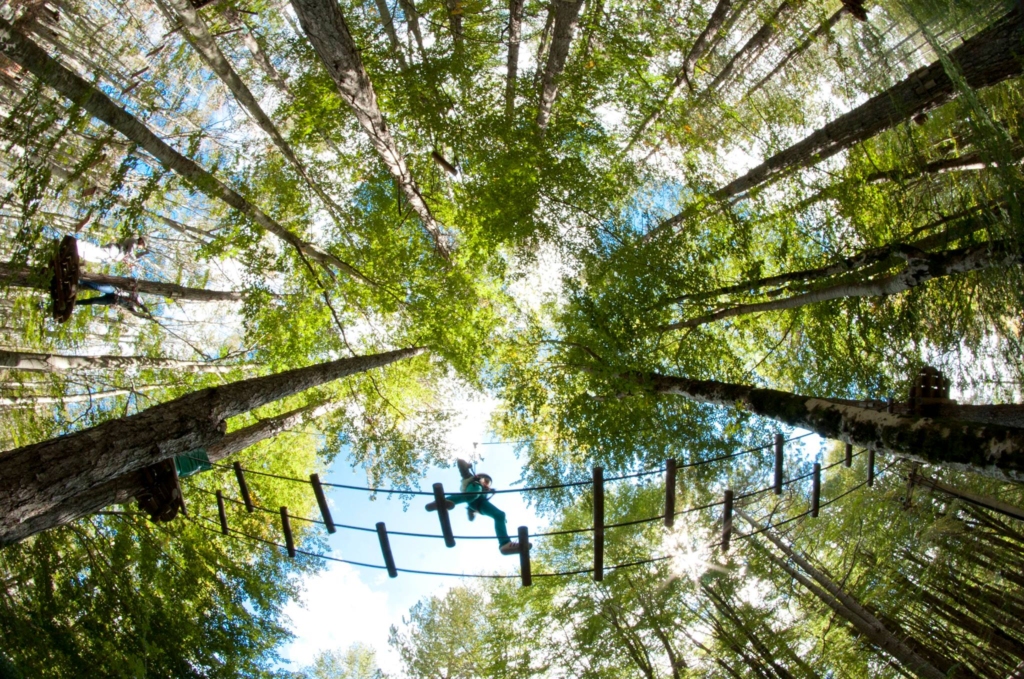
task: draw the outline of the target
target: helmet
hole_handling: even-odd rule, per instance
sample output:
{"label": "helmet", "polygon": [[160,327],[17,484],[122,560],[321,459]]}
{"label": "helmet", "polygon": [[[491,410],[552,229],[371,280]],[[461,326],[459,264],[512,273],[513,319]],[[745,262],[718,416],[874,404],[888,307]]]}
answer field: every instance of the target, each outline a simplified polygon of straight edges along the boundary
{"label": "helmet", "polygon": [[482,478],[486,478],[489,485],[493,485],[493,481],[492,477],[488,474],[484,473],[478,473],[473,476],[473,481],[478,481]]}

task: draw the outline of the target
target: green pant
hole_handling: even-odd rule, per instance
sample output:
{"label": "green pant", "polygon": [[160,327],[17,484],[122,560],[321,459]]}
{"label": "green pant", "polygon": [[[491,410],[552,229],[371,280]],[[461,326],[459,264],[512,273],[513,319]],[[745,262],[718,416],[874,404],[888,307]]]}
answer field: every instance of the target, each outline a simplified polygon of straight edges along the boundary
{"label": "green pant", "polygon": [[447,496],[447,499],[456,504],[465,503],[471,509],[494,520],[494,528],[500,546],[511,542],[506,527],[506,517],[505,513],[487,500],[485,496],[477,493],[461,493]]}

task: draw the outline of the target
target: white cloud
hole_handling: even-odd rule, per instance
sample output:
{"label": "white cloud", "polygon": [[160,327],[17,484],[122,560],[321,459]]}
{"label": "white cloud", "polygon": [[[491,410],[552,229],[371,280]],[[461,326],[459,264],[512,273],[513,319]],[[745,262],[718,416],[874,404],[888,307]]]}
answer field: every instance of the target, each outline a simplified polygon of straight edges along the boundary
{"label": "white cloud", "polygon": [[395,618],[388,606],[388,593],[380,589],[373,590],[361,580],[354,566],[333,562],[329,568],[304,581],[305,590],[300,600],[289,602],[283,611],[291,620],[290,628],[296,638],[283,649],[282,656],[295,664],[294,669],[309,664],[318,653],[324,650],[343,650],[356,642],[362,642],[376,649],[378,654],[378,662],[387,661],[383,656],[386,651],[388,631]]}

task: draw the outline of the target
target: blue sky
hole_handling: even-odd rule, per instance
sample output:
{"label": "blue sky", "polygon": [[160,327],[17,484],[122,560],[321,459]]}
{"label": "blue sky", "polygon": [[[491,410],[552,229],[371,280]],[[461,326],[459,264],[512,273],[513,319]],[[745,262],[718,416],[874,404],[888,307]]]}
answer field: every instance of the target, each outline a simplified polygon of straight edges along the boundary
{"label": "blue sky", "polygon": [[[400,620],[418,600],[460,584],[461,579],[400,573],[394,580],[388,577],[386,571],[332,563],[325,571],[305,581],[306,594],[302,604],[292,603],[286,610],[297,638],[283,650],[284,657],[299,666],[308,663],[319,650],[344,649],[354,642],[363,642],[376,648],[381,667],[394,673],[399,670],[398,660],[387,648],[388,627]],[[481,516],[471,523],[460,506],[451,515],[454,535],[482,536],[485,540],[456,540],[455,548],[446,548],[443,540],[395,536],[390,537],[397,568],[465,573],[518,573],[518,557],[500,555],[491,520]],[[366,492],[329,488],[327,494],[334,522],[373,528],[378,521],[385,521],[388,529],[441,535],[437,514],[424,511],[430,497],[418,496],[406,503],[398,496],[379,495],[375,501]],[[511,444],[480,445],[477,471],[490,473],[498,489],[510,488],[520,475],[521,465]],[[332,556],[362,562],[384,564],[376,533],[339,529],[329,540]],[[532,533],[544,526],[520,494],[498,494],[492,501],[507,514],[509,532],[514,535],[518,525],[526,525]],[[360,470],[352,471],[341,454],[321,481],[364,486],[366,478]],[[460,477],[454,465],[450,468],[431,467],[420,489],[429,491],[431,483],[442,482],[447,492],[457,490]],[[468,458],[474,456],[472,440],[456,446],[455,454]]]}

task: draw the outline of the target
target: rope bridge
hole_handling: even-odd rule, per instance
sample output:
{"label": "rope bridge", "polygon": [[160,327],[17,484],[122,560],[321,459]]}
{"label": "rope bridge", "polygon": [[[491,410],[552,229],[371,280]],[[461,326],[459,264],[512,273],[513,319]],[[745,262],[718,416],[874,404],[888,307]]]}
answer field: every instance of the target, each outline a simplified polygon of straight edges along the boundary
{"label": "rope bridge", "polygon": [[[391,535],[427,539],[443,539],[448,547],[453,547],[456,540],[494,540],[493,536],[457,536],[452,533],[449,514],[443,501],[437,502],[441,534],[433,534],[388,530],[384,522],[378,522],[374,528],[335,523],[327,503],[323,487],[362,491],[432,496],[438,501],[444,498],[443,484],[436,483],[430,491],[399,489],[385,489],[321,482],[317,474],[311,474],[308,480],[242,468],[238,462],[228,465],[208,462],[212,467],[234,471],[241,499],[226,497],[222,491],[196,490],[216,497],[219,520],[199,516],[193,521],[203,529],[241,540],[255,541],[285,550],[292,559],[299,555],[361,567],[388,571],[391,579],[401,573],[450,577],[496,579],[520,578],[524,587],[530,585],[533,578],[572,576],[591,572],[595,581],[601,581],[605,572],[669,560],[672,554],[604,566],[604,531],[662,521],[667,528],[673,527],[676,517],[722,506],[722,537],[705,546],[728,552],[732,539],[741,540],[809,516],[817,517],[821,507],[835,503],[864,486],[872,486],[874,481],[874,451],[868,450],[854,454],[851,445],[847,443],[845,458],[825,467],[816,462],[810,472],[788,479],[783,474],[785,444],[812,435],[806,434],[788,439],[777,433],[774,441],[775,455],[774,481],[772,485],[736,495],[732,489],[725,489],[722,500],[675,511],[676,474],[678,470],[723,461],[769,448],[772,444],[743,450],[723,456],[681,464],[672,458],[660,469],[605,478],[601,467],[594,468],[590,480],[495,491],[499,493],[524,493],[574,487],[593,486],[594,525],[584,528],[530,533],[524,525],[517,528],[520,546],[520,574],[470,574],[398,568],[395,563],[389,539]],[[630,480],[664,473],[665,481],[665,512],[655,516],[609,524],[604,523],[604,482]],[[771,491],[781,496],[784,487],[812,478],[811,508],[801,513],[749,533],[734,533],[732,517],[734,504]],[[291,527],[292,520],[321,525],[332,535],[339,529],[377,533],[384,564],[354,561],[303,550],[296,548]],[[592,567],[546,573],[531,573],[529,539],[582,533],[593,533],[594,558]],[[289,515],[287,506],[276,510],[257,505],[252,501],[245,474],[253,474],[312,486],[321,514],[321,519]],[[226,507],[228,503],[245,507],[246,511],[279,514],[285,539],[284,544],[242,532],[228,526]],[[868,453],[867,479],[836,497],[821,502],[821,473],[836,466],[851,467],[853,458]]]}

